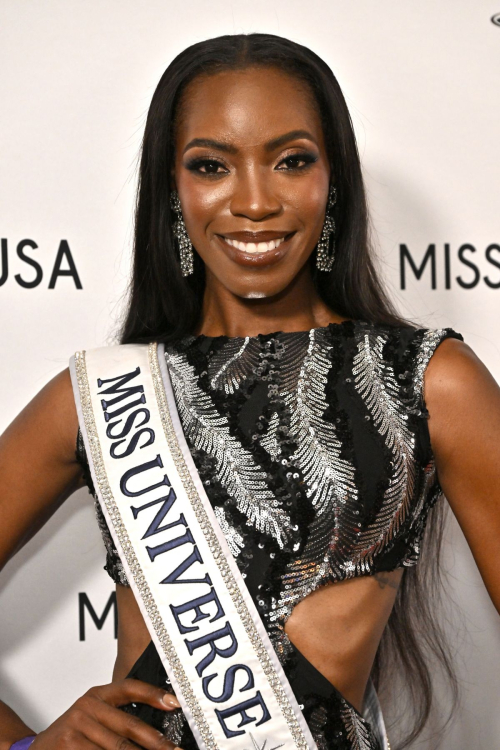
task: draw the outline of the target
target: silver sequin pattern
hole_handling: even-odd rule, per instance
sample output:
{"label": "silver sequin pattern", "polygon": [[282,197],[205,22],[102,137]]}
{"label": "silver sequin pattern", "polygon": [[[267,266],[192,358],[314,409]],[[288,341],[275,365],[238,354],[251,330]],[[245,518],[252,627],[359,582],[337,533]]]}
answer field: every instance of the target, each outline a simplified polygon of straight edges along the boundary
{"label": "silver sequin pattern", "polygon": [[[349,381],[366,408],[367,416],[392,455],[392,470],[380,512],[368,527],[363,528],[359,518],[359,502],[354,465],[342,455],[342,439],[336,432],[335,422],[324,417],[327,407],[326,384],[330,368],[329,351],[336,344],[325,327],[298,334],[284,334],[264,343],[259,337],[228,338],[207,365],[210,390],[233,394],[249,379],[261,378],[264,363],[275,359],[267,377],[269,396],[281,398],[289,415],[289,437],[299,447],[288,460],[291,478],[300,475],[307,487],[307,494],[316,512],[305,547],[283,573],[280,598],[274,602],[270,620],[284,624],[296,604],[319,586],[329,581],[370,574],[378,557],[396,536],[404,523],[415,524],[436,479],[433,459],[424,469],[415,465],[415,433],[407,427],[411,408],[403,403],[399,384],[392,366],[383,353],[389,334],[374,326],[362,325],[355,332],[355,351]],[[251,452],[232,435],[226,418],[220,415],[210,394],[201,387],[197,373],[185,354],[171,346],[166,355],[182,424],[189,443],[216,459],[216,477],[246,516],[248,524],[276,539],[282,547],[292,527],[288,514],[273,497],[263,472]],[[415,404],[422,398],[423,376],[430,357],[444,335],[444,330],[425,331],[419,346],[412,373]],[[259,441],[273,462],[282,462],[279,434],[280,420],[278,413],[273,412]],[[238,532],[221,516],[233,553],[238,555],[242,545],[233,546]],[[417,563],[420,545],[416,541],[400,564],[408,566]],[[286,634],[274,635],[282,650],[286,649]]]}
{"label": "silver sequin pattern", "polygon": [[[285,662],[291,647],[283,626],[297,603],[324,583],[374,573],[379,559],[404,531],[407,545],[397,564],[404,566],[416,565],[421,552],[420,543],[430,498],[436,499],[436,470],[432,452],[426,465],[416,462],[416,430],[424,425],[425,407],[423,396],[424,374],[433,352],[447,334],[445,329],[421,331],[412,341],[412,353],[405,353],[408,372],[396,375],[396,357],[389,352],[397,340],[393,328],[360,323],[353,327],[349,358],[340,387],[349,391],[364,415],[367,429],[376,435],[390,461],[385,475],[386,487],[380,508],[370,523],[360,523],[361,489],[356,476],[356,454],[345,450],[345,434],[339,431],[335,414],[329,413],[328,381],[337,346],[346,344],[324,327],[307,332],[266,337],[224,338],[223,345],[214,346],[207,361],[204,383],[184,347],[167,346],[166,357],[181,422],[190,448],[209,457],[214,468],[212,482],[224,488],[246,521],[247,528],[273,539],[280,549],[292,543],[297,532],[286,504],[271,491],[268,471],[259,462],[251,445],[239,439],[217,403],[218,393],[230,400],[247,391],[249,384],[264,380],[271,409],[254,441],[268,455],[268,464],[285,470],[288,481],[301,485],[315,513],[308,527],[306,544],[293,546],[294,553],[277,582],[279,592],[270,604],[266,626],[280,661]],[[239,560],[245,551],[247,533],[220,504],[213,508],[234,557]],[[342,718],[353,748],[363,750],[370,747],[364,724],[346,702]],[[284,435],[295,447],[291,455],[284,453]],[[410,385],[410,398],[404,397],[402,385]]]}

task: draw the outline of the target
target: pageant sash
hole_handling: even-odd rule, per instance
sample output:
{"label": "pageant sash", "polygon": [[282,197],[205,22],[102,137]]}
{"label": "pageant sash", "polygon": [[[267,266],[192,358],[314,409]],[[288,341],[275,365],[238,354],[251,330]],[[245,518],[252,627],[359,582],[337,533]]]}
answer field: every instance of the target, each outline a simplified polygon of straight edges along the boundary
{"label": "pageant sash", "polygon": [[176,408],[162,344],[122,345],[77,352],[69,363],[80,424],[98,497],[128,578],[151,635],[197,743],[202,750],[316,750],[316,746],[256,608],[250,596],[207,497],[186,442]]}

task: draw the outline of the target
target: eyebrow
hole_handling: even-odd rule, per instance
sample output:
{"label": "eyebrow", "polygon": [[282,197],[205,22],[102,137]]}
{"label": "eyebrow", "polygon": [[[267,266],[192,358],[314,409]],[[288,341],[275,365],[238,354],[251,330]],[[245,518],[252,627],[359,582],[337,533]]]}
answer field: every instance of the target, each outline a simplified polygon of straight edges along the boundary
{"label": "eyebrow", "polygon": [[[296,129],[275,138],[267,142],[264,146],[265,151],[270,152],[290,141],[302,138],[310,140],[317,145],[316,140],[308,130]],[[204,146],[210,148],[214,148],[227,153],[234,154],[238,152],[237,148],[230,144],[206,138],[193,138],[186,146],[183,151],[183,155],[189,149],[198,146]]]}

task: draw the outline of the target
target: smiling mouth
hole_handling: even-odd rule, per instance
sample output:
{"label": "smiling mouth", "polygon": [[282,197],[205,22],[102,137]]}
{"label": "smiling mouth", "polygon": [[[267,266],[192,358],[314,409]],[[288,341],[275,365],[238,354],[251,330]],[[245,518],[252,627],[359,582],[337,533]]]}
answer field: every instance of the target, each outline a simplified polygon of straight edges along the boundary
{"label": "smiling mouth", "polygon": [[232,247],[242,252],[250,254],[263,254],[277,249],[283,242],[291,237],[293,233],[289,233],[280,237],[264,242],[241,241],[229,238],[223,235],[219,235],[223,241]]}

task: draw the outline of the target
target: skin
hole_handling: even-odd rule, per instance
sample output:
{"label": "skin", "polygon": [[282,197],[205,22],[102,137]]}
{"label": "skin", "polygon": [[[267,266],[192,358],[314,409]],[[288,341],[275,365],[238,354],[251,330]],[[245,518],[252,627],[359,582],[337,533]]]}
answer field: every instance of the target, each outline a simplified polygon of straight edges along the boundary
{"label": "skin", "polygon": [[[207,269],[207,284],[199,332],[209,335],[243,336],[278,331],[298,331],[342,321],[314,292],[307,261],[320,236],[331,177],[317,108],[302,84],[278,70],[257,68],[223,73],[194,80],[185,92],[176,137],[176,161],[170,179],[179,193],[188,232]],[[437,349],[425,373],[425,397],[430,416],[429,429],[441,485],[467,539],[491,599],[500,613],[500,574],[495,560],[500,538],[500,390],[489,372],[465,343],[448,339]],[[0,562],[4,564],[83,481],[74,453],[78,423],[68,370],[64,370],[42,389],[0,437]],[[402,570],[323,586],[298,604],[286,624],[287,634],[300,651],[360,710],[373,659],[396,596]],[[135,747],[131,741],[151,750],[174,747],[149,727],[126,716],[115,706],[134,700],[161,707],[162,690],[125,678],[150,639],[130,589],[117,585],[119,617],[118,653],[112,683],[89,690],[58,720],[35,738],[34,750]],[[218,233],[269,229],[295,233],[284,254],[271,260],[241,257],[223,249]],[[0,708],[0,750],[29,733],[29,728],[4,704]],[[297,137],[269,150],[267,143],[294,130],[308,131],[312,138]],[[231,151],[206,145],[187,148],[194,138],[211,139],[230,147]],[[300,170],[299,154],[312,153],[316,159]],[[188,168],[195,157],[211,164]]]}
{"label": "skin", "polygon": [[[329,189],[330,171],[319,115],[304,85],[276,70],[249,69],[196,79],[187,90],[177,131],[175,169],[172,178],[179,195],[187,230],[196,249],[206,266],[207,281],[200,332],[210,335],[251,335],[278,330],[299,330],[341,321],[340,317],[327,307],[316,292],[306,263],[321,235]],[[286,255],[277,263],[258,263],[254,257],[245,263],[229,259],[216,235],[241,230],[279,230],[295,232]],[[297,130],[310,133],[311,138],[297,137],[268,151],[265,145],[276,138]],[[233,149],[234,153],[204,146],[188,146],[199,137],[219,142]],[[212,160],[194,170],[189,168],[191,161],[199,159]],[[299,157],[308,153],[316,160],[309,164]],[[290,116],[290,101],[294,103],[294,116]]]}

